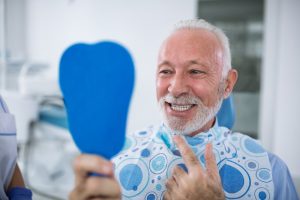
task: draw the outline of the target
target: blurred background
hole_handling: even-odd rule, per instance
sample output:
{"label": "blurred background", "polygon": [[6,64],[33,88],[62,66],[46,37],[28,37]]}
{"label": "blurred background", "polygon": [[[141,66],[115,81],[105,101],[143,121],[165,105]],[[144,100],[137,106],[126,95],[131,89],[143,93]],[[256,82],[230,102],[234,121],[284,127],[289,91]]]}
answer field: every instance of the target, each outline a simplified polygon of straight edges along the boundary
{"label": "blurred background", "polygon": [[7,102],[11,112],[16,116],[19,157],[19,163],[27,184],[34,191],[34,199],[66,199],[74,181],[73,171],[71,165],[74,158],[79,152],[73,143],[68,131],[64,106],[58,84],[58,64],[63,51],[72,44],[79,42],[92,43],[104,40],[113,40],[126,46],[134,58],[136,70],[136,84],[128,120],[127,133],[160,122],[160,116],[156,105],[155,90],[155,80],[156,60],[160,44],[172,29],[172,25],[182,19],[203,18],[224,29],[230,40],[232,53],[232,64],[239,72],[239,79],[233,94],[236,116],[236,121],[233,129],[259,139],[268,150],[275,153],[287,163],[297,187],[300,193],[300,133],[299,129],[300,97],[300,66],[299,62],[300,48],[300,28],[298,20],[300,19],[300,0],[150,0],[39,0],[0,0],[0,93]]}

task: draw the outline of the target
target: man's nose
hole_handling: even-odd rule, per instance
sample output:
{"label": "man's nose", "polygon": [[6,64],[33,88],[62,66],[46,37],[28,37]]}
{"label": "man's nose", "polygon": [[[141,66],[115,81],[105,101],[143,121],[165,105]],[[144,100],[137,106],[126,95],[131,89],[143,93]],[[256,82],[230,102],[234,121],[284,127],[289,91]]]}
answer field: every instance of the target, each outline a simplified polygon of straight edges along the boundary
{"label": "man's nose", "polygon": [[189,88],[187,84],[187,82],[184,77],[185,76],[177,75],[175,76],[174,76],[170,83],[169,87],[168,88],[168,92],[172,94],[173,96],[177,97],[183,94],[187,94],[189,92]]}

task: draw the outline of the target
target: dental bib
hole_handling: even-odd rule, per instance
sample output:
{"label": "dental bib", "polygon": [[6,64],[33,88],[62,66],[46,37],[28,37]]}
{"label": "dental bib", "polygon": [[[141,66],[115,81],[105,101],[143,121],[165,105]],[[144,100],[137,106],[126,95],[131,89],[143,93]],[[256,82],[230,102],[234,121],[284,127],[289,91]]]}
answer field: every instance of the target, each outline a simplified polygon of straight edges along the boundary
{"label": "dental bib", "polygon": [[[274,198],[274,186],[272,178],[272,171],[267,152],[261,146],[257,141],[243,134],[231,132],[228,128],[218,126],[217,121],[214,126],[209,130],[192,137],[184,136],[185,139],[199,160],[202,166],[205,167],[205,160],[204,155],[206,143],[212,142],[213,146],[213,151],[215,155],[226,199],[249,199],[265,200]],[[178,165],[187,171],[184,162],[172,140],[173,134],[163,125],[156,127],[149,127],[147,130],[139,131],[127,136],[126,143],[124,150],[113,159],[115,166],[115,176],[119,181],[122,191],[122,199],[144,199],[149,200],[162,199],[165,191],[165,183],[167,179],[171,177],[174,166]]]}
{"label": "dental bib", "polygon": [[114,42],[106,41],[90,45],[86,44],[75,44],[68,48],[63,54],[60,62],[59,77],[60,86],[62,91],[67,112],[69,129],[76,144],[82,152],[92,154],[100,155],[108,159],[117,154],[122,148],[124,144],[127,114],[134,83],[134,64],[129,52],[122,46]]}

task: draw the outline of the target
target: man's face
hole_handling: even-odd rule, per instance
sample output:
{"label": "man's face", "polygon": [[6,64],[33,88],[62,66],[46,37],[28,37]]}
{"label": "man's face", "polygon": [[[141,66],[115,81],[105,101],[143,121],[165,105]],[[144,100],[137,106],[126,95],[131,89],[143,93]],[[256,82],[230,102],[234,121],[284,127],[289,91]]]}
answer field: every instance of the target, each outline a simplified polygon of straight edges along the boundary
{"label": "man's face", "polygon": [[214,34],[207,31],[198,29],[199,30],[181,30],[177,31],[167,38],[161,48],[158,60],[156,87],[157,91],[157,97],[163,113],[165,122],[169,128],[178,133],[186,134],[190,135],[197,132],[207,130],[213,123],[215,114],[219,109],[222,101],[224,90],[224,81],[222,81],[223,51],[221,46],[218,40]]}

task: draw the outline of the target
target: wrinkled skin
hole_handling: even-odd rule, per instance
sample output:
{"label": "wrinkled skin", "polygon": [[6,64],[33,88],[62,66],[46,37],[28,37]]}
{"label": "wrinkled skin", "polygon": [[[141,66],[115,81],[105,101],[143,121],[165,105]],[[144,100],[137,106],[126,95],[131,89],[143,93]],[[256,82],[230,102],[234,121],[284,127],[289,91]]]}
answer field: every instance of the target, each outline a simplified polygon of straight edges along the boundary
{"label": "wrinkled skin", "polygon": [[[223,98],[227,98],[233,89],[237,79],[237,71],[234,69],[230,69],[223,76],[224,58],[223,48],[215,35],[208,31],[200,29],[195,30],[185,29],[179,30],[170,35],[165,41],[162,46],[158,58],[158,62],[156,78],[156,90],[157,100],[159,101],[167,95],[171,95],[176,98],[191,96],[201,100],[204,106],[212,109]],[[197,121],[197,117],[202,110],[200,105],[196,104],[186,110],[182,111],[174,110],[168,101],[163,102],[162,111],[166,120],[163,122],[168,125],[173,130],[184,130],[184,128],[178,128],[179,123],[180,127],[191,126],[191,122],[198,125],[195,129],[185,134],[191,136],[207,130],[212,127],[215,119],[212,117],[206,120],[207,124],[202,124]],[[176,103],[186,107],[191,103],[183,103]]]}
{"label": "wrinkled skin", "polygon": [[212,144],[208,144],[206,147],[205,157],[206,163],[206,170],[202,167],[197,158],[193,152],[188,146],[184,140],[178,136],[174,136],[174,140],[181,154],[186,166],[188,170],[188,173],[184,171],[184,170],[177,166],[174,169],[171,177],[167,180],[166,185],[167,190],[166,191],[164,197],[165,200],[205,200],[221,200],[225,199],[224,193],[222,187],[218,169],[212,149]]}

